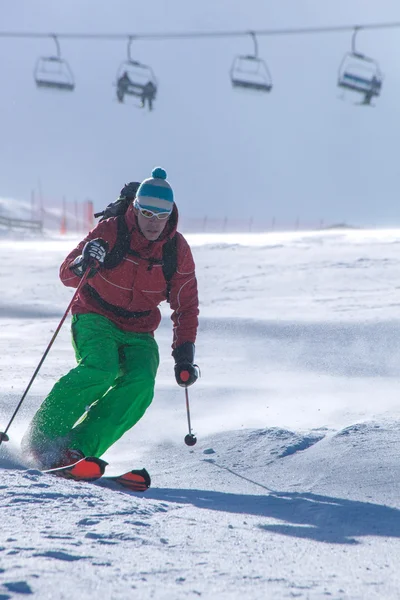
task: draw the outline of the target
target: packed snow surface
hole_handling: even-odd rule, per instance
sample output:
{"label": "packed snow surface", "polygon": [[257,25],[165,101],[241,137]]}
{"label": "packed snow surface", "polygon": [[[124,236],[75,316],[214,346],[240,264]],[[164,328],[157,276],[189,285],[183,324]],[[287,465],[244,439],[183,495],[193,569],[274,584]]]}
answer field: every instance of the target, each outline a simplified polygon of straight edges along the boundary
{"label": "packed snow surface", "polygon": [[[25,467],[18,444],[30,418],[57,378],[75,365],[66,322],[9,432],[11,440],[0,447],[0,496],[2,517],[0,547],[0,600],[29,596],[53,599],[208,599],[323,598],[361,600],[399,598],[400,508],[400,368],[399,271],[400,231],[350,231],[188,236],[196,261],[202,312],[195,356],[203,377],[189,389],[192,423],[199,442],[192,449],[182,443],[187,430],[184,391],[175,384],[170,347],[172,336],[168,305],[163,307],[163,321],[156,338],[160,346],[161,361],[154,402],[141,422],[105,454],[110,475],[145,466],[152,475],[152,488],[144,495],[122,491],[105,482],[79,483],[57,479]],[[1,267],[0,325],[1,369],[0,425],[4,430],[73,293],[58,281],[58,265],[79,240],[68,238],[12,240],[0,239]]]}

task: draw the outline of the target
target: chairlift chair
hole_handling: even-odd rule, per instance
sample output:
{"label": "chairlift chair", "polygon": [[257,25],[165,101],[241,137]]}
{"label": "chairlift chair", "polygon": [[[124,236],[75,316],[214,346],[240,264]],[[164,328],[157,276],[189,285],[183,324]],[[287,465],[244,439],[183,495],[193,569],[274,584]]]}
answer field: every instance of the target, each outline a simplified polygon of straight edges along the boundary
{"label": "chairlift chair", "polygon": [[153,70],[148,66],[133,60],[123,61],[119,68],[116,77],[117,95],[119,87],[121,93],[141,97],[145,86],[151,81],[157,90],[157,82]]}
{"label": "chairlift chair", "polygon": [[37,62],[34,73],[35,82],[38,88],[43,88],[54,89],[64,91],[73,91],[75,88],[74,78],[71,70],[67,62],[63,59],[56,57],[40,57]]}
{"label": "chairlift chair", "polygon": [[238,56],[235,58],[230,71],[231,82],[233,87],[265,92],[270,92],[272,89],[272,79],[265,61],[254,56],[249,55],[247,56]]}
{"label": "chairlift chair", "polygon": [[34,78],[37,87],[63,91],[73,91],[75,88],[75,83],[72,71],[67,61],[61,57],[60,48],[57,37],[53,35],[57,51],[57,56],[50,56],[40,57],[37,61],[34,71]]}
{"label": "chairlift chair", "polygon": [[127,55],[127,59],[120,66],[117,72],[116,79],[116,92],[118,101],[123,103],[125,95],[137,97],[141,99],[141,107],[144,107],[145,99],[147,99],[149,104],[149,109],[152,110],[152,103],[156,96],[158,87],[157,80],[151,67],[133,59],[131,55],[131,46],[133,39],[132,35],[128,38]]}
{"label": "chairlift chair", "polygon": [[259,92],[270,92],[272,89],[272,78],[266,62],[262,59],[258,57],[258,44],[254,32],[249,32],[253,39],[254,45],[254,55],[239,55],[234,58],[230,73],[231,82],[233,87],[241,89],[252,90]]}
{"label": "chairlift chair", "polygon": [[365,97],[363,104],[369,104],[372,97],[378,97],[381,91],[383,76],[377,61],[357,51],[355,43],[357,34],[361,27],[355,27],[352,38],[352,47],[351,51],[346,53],[343,58],[339,68],[337,85],[342,88],[363,94]]}
{"label": "chairlift chair", "polygon": [[375,96],[379,96],[381,91],[383,77],[378,64],[375,60],[358,53],[349,52],[345,55],[339,68],[338,81],[338,86],[347,89],[365,94],[369,93]]}

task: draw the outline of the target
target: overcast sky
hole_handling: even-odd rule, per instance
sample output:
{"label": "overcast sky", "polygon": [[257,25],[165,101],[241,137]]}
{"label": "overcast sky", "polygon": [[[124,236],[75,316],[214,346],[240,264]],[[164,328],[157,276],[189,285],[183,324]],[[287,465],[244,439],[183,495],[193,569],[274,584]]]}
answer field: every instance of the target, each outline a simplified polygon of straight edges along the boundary
{"label": "overcast sky", "polygon": [[[272,93],[258,96],[231,90],[229,71],[234,55],[252,52],[251,38],[133,42],[132,53],[138,60],[153,67],[159,82],[159,92],[153,113],[116,103],[113,82],[119,66],[126,56],[126,41],[61,40],[62,56],[68,60],[76,79],[76,91],[71,94],[50,93],[35,89],[32,70],[38,56],[55,54],[52,39],[0,39],[1,95],[0,196],[28,199],[40,180],[46,202],[57,205],[64,194],[68,200],[92,198],[97,209],[115,198],[125,181],[146,178],[155,164],[166,168],[180,211],[187,216],[249,216],[266,221],[274,215],[278,220],[339,221],[373,225],[400,225],[399,184],[400,29],[363,31],[358,34],[359,50],[377,59],[385,75],[382,93],[374,108],[356,107],[341,100],[336,84],[338,65],[351,44],[351,33],[338,33],[259,38],[259,55],[267,61],[275,84]],[[204,0],[195,3],[184,0],[116,0],[101,3],[97,0],[0,0],[1,31],[130,33],[261,29],[393,21],[400,21],[399,0],[338,0],[334,2],[306,0]]]}

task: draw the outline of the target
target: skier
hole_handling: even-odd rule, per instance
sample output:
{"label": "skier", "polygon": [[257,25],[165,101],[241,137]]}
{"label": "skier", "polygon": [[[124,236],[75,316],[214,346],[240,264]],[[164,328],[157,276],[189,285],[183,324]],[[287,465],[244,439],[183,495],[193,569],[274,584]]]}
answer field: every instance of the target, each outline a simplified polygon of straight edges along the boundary
{"label": "skier", "polygon": [[124,97],[127,92],[128,92],[129,88],[132,84],[132,83],[126,70],[123,74],[117,81],[117,97],[119,101],[120,102],[124,102]]}
{"label": "skier", "polygon": [[149,81],[144,87],[142,92],[141,101],[141,107],[145,109],[146,103],[146,99],[148,103],[148,107],[149,111],[153,111],[153,102],[155,98],[157,89],[153,82]]}
{"label": "skier", "polygon": [[[175,360],[175,376],[178,384],[185,387],[194,383],[199,375],[194,362],[194,345],[198,323],[198,297],[194,263],[189,245],[183,236],[177,232],[178,214],[171,187],[162,168],[155,168],[151,177],[141,183],[125,214],[100,222],[66,258],[60,267],[60,278],[64,285],[76,288],[86,270],[90,269],[87,281],[72,306],[72,338],[78,365],[57,382],[35,415],[23,439],[22,448],[42,468],[53,468],[71,464],[86,456],[99,457],[141,418],[152,401],[159,358],[158,347],[153,335],[162,318],[157,305],[168,298],[172,309],[173,332],[172,355]],[[176,242],[176,269],[167,286],[163,270],[163,246],[173,238]],[[121,255],[121,222],[127,233],[127,254]]]}

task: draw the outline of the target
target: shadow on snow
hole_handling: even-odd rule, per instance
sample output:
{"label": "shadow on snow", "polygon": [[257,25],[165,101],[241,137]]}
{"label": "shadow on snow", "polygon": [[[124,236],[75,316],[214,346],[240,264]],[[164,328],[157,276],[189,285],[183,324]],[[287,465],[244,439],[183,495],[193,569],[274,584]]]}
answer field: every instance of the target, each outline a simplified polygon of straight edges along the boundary
{"label": "shadow on snow", "polygon": [[309,493],[287,492],[274,492],[267,495],[250,495],[201,490],[158,488],[147,491],[146,498],[191,505],[199,508],[239,514],[256,516],[283,521],[283,523],[260,523],[258,526],[261,530],[284,535],[327,543],[350,544],[360,543],[354,538],[369,536],[400,537],[400,510],[388,506]]}

